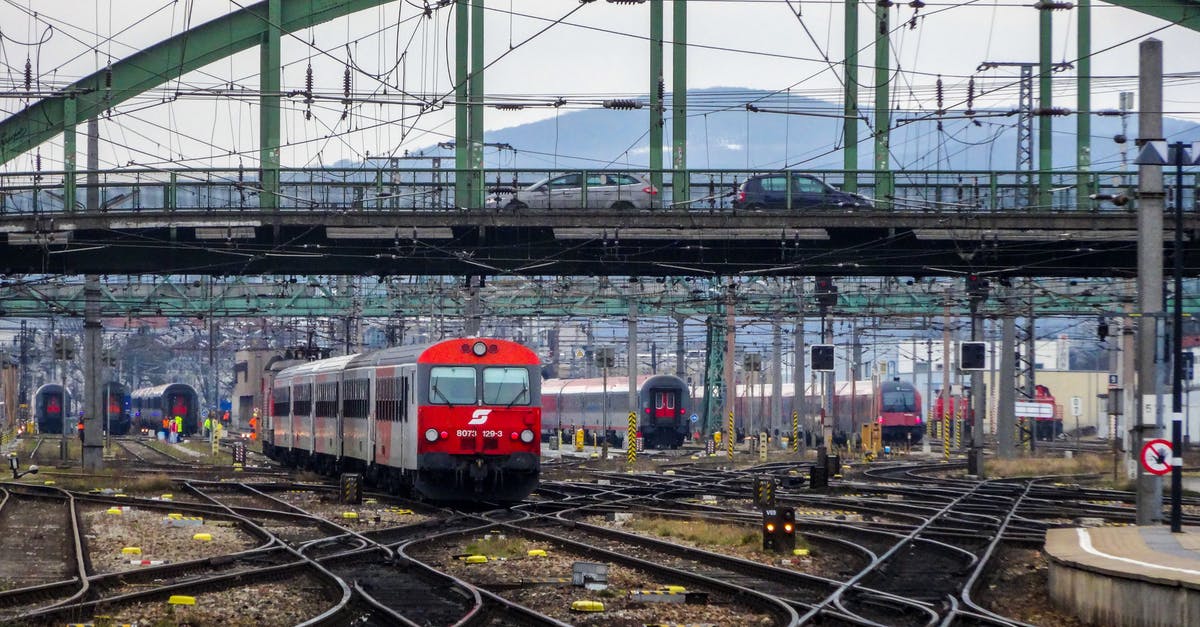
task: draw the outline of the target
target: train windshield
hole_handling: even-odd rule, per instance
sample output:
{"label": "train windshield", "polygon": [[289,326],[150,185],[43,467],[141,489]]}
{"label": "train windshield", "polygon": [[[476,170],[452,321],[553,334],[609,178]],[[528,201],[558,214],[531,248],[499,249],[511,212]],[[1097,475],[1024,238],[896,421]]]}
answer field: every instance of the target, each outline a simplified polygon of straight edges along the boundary
{"label": "train windshield", "polygon": [[525,368],[509,367],[491,367],[483,369],[483,405],[528,405],[530,401],[528,372]]}
{"label": "train windshield", "polygon": [[439,366],[430,368],[430,382],[429,399],[431,404],[460,405],[468,404],[472,405],[476,403],[476,370],[471,367],[461,367]]}
{"label": "train windshield", "polygon": [[47,395],[46,408],[46,413],[54,415],[60,414],[62,410],[61,404],[58,395]]}
{"label": "train windshield", "polygon": [[915,395],[912,390],[904,391],[890,391],[882,393],[881,412],[916,412]]}

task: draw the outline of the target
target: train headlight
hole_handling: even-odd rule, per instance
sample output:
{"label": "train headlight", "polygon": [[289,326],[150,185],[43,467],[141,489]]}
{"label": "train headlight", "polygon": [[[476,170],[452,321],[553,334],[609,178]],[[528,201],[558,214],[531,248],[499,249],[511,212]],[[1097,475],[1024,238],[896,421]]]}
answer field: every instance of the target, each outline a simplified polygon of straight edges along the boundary
{"label": "train headlight", "polygon": [[528,444],[533,442],[535,435],[533,431],[529,429],[525,429],[520,433],[520,437],[521,441]]}
{"label": "train headlight", "polygon": [[472,352],[475,356],[479,357],[483,357],[487,352],[487,346],[485,342],[481,341],[475,341],[472,346]]}
{"label": "train headlight", "polygon": [[425,433],[425,439],[429,442],[437,442],[439,434],[437,430],[433,428],[428,428]]}

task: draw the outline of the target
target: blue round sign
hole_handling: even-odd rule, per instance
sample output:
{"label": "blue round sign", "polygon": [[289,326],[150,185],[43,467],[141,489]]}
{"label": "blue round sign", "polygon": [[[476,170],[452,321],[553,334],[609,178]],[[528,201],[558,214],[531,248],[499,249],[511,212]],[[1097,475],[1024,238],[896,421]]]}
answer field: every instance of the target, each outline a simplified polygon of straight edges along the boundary
{"label": "blue round sign", "polygon": [[690,417],[690,421],[694,423],[699,421],[699,417],[697,414],[692,414]]}

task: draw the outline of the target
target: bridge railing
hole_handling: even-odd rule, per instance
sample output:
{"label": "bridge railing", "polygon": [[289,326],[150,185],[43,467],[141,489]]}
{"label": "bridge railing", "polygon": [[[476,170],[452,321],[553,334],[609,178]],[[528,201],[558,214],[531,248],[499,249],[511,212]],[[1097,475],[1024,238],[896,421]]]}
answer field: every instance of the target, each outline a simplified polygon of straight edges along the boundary
{"label": "bridge railing", "polygon": [[[1036,180],[1023,171],[861,171],[856,174],[857,191],[880,207],[899,211],[944,212],[1133,210],[1137,183],[1135,173],[1062,171],[1051,174],[1050,206],[1038,206]],[[473,203],[457,203],[455,185],[459,173],[450,168],[410,169],[372,168],[282,169],[281,188],[275,204],[281,211],[312,210],[386,211],[453,209]],[[96,173],[99,210],[107,212],[168,211],[183,212],[258,211],[263,192],[256,169],[192,169],[188,170],[120,169]],[[74,207],[65,207],[64,172],[19,172],[0,174],[0,215],[56,214],[84,210],[89,189],[87,172],[77,172]],[[653,207],[689,211],[730,211],[738,188],[749,176],[765,171],[689,169],[685,186],[666,170]],[[603,170],[527,169],[486,170],[484,176],[485,208],[503,207],[515,192],[546,178],[575,172],[595,182],[597,174],[626,174],[649,178],[647,170],[634,168],[612,168]],[[1184,175],[1184,207],[1195,212],[1200,173],[1189,172]],[[846,171],[805,170],[836,188],[846,189]],[[589,208],[587,185],[576,190],[578,200],[572,207]],[[1079,198],[1080,182],[1085,190],[1104,199]],[[1167,176],[1168,206],[1173,206],[1173,185]]]}

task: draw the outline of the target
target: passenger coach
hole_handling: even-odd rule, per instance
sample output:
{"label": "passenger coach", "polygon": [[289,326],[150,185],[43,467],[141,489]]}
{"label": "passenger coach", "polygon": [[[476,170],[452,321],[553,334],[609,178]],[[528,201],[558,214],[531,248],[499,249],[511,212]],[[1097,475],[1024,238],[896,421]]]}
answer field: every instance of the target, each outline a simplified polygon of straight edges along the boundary
{"label": "passenger coach", "polygon": [[73,420],[66,428],[70,431],[75,428],[75,423],[71,415],[71,405],[72,397],[71,393],[58,383],[50,383],[40,386],[35,393],[34,410],[38,431],[44,434],[63,434],[64,420]]}
{"label": "passenger coach", "polygon": [[[553,430],[557,429],[569,438],[576,429],[583,429],[590,440],[593,434],[605,433],[613,445],[622,445],[628,429],[627,417],[629,413],[628,377],[609,377],[607,393],[602,379],[551,379],[543,382],[543,409],[546,420],[546,438],[553,437]],[[647,447],[671,449],[680,447],[692,426],[689,420],[691,397],[686,383],[677,376],[668,375],[639,376],[637,420],[638,431]],[[607,425],[604,419],[607,404]]]}
{"label": "passenger coach", "polygon": [[461,338],[423,345],[413,345],[292,365],[278,372],[271,386],[271,420],[264,451],[285,463],[326,473],[363,472],[369,481],[396,491],[412,489],[428,498],[442,500],[519,501],[537,486],[540,469],[540,430],[541,426],[540,363],[535,353],[520,344],[500,339]]}
{"label": "passenger coach", "polygon": [[131,409],[138,428],[152,433],[161,430],[163,419],[178,417],[182,419],[181,435],[193,435],[200,431],[200,411],[199,396],[194,388],[184,383],[170,383],[156,386],[137,389],[131,393]]}

